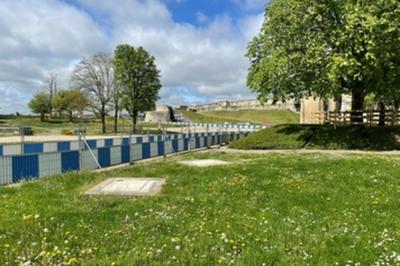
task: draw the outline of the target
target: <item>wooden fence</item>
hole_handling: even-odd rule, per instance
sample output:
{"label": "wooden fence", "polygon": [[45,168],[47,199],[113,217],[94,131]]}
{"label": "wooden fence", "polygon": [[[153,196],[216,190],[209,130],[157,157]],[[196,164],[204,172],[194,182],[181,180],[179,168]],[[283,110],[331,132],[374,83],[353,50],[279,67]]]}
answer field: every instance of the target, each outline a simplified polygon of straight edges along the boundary
{"label": "wooden fence", "polygon": [[400,125],[400,112],[392,110],[385,110],[383,118],[379,110],[360,110],[358,111],[343,111],[339,112],[333,111],[316,113],[315,117],[319,122],[321,124],[346,125],[365,125],[369,126],[378,125],[381,120],[384,120],[384,125]]}

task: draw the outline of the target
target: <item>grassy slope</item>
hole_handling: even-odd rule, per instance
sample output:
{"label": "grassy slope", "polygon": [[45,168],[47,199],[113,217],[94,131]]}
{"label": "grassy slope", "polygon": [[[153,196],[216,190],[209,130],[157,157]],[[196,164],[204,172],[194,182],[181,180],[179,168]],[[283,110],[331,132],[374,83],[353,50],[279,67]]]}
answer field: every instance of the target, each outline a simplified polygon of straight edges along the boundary
{"label": "grassy slope", "polygon": [[[212,265],[232,263],[238,265],[305,265],[343,265],[348,264],[371,265],[380,260],[392,265],[396,264],[400,239],[399,225],[400,221],[398,200],[400,196],[399,160],[379,157],[301,155],[271,155],[267,156],[208,154],[184,155],[184,158],[216,158],[237,162],[229,167],[213,167],[198,169],[178,165],[174,158],[132,166],[106,173],[85,173],[60,176],[25,184],[20,187],[0,188],[2,209],[0,213],[0,264],[5,265],[28,261],[41,265],[51,265],[66,262],[88,265],[101,264],[110,265],[114,262],[119,265]],[[150,198],[85,197],[80,192],[109,176],[164,176],[168,180],[162,195]]]}
{"label": "grassy slope", "polygon": [[372,150],[396,150],[400,149],[400,144],[398,137],[400,134],[400,127],[358,127],[344,126],[340,127],[326,126],[287,125],[280,125],[257,132],[245,138],[231,144],[229,147],[241,149],[297,149],[301,148],[316,149],[349,149]]}
{"label": "grassy slope", "polygon": [[257,124],[266,124],[271,125],[291,123],[299,123],[299,115],[295,113],[288,110],[273,110],[269,111],[261,110],[242,110],[240,111],[220,111],[199,113],[184,111],[183,113],[186,117],[194,122],[202,122],[217,123],[230,122],[234,123],[241,122],[247,122]]}

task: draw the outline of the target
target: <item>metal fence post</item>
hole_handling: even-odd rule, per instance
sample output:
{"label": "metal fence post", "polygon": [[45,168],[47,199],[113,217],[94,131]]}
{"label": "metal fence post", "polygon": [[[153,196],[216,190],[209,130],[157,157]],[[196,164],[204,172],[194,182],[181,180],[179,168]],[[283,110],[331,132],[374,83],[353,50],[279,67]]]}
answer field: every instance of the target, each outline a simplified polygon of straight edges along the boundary
{"label": "metal fence post", "polygon": [[[162,124],[162,140],[164,144],[164,147],[165,147],[165,142],[166,144],[167,138],[165,126],[165,124]],[[163,152],[163,156],[165,159],[166,155],[165,148],[164,149]]]}
{"label": "metal fence post", "polygon": [[206,134],[207,144],[207,148],[210,148],[209,133],[209,125],[207,122],[206,127]]}
{"label": "metal fence post", "polygon": [[25,145],[24,147],[25,140],[24,127],[20,126],[19,125],[19,130],[21,145],[21,154],[25,154]]}
{"label": "metal fence post", "polygon": [[188,146],[188,150],[191,151],[191,138],[192,140],[191,131],[191,125],[189,122],[188,127],[188,135],[189,139]]}
{"label": "metal fence post", "polygon": [[78,142],[79,158],[79,168],[83,167],[82,166],[82,145],[83,147],[82,142],[82,130],[81,126],[79,126],[78,130],[77,134],[78,132]]}
{"label": "metal fence post", "polygon": [[217,130],[217,137],[219,149],[221,147],[222,139],[222,137],[220,133],[220,129],[221,125],[219,124],[218,123]]}

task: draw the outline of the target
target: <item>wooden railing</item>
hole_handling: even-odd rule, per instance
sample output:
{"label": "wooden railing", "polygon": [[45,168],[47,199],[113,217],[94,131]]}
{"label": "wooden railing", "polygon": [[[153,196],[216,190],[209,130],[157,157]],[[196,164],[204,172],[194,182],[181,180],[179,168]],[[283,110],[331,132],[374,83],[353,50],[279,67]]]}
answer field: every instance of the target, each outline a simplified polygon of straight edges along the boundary
{"label": "wooden railing", "polygon": [[333,111],[316,113],[314,117],[318,120],[320,124],[347,125],[369,125],[367,126],[378,125],[383,120],[385,125],[400,125],[400,111],[386,110],[383,115],[379,110],[359,110],[357,111],[343,111],[339,112]]}

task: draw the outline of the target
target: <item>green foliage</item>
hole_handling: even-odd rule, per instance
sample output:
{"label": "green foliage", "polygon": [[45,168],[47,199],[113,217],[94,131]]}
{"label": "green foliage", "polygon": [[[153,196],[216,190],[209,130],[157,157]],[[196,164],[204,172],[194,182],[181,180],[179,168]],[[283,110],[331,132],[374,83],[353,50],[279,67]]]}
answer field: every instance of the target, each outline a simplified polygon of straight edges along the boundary
{"label": "green foliage", "polygon": [[353,109],[362,108],[364,97],[372,92],[379,96],[398,97],[400,90],[400,40],[400,2],[396,0],[354,0],[334,1],[312,0],[276,0],[266,9],[265,20],[261,32],[249,45],[248,54],[251,64],[248,76],[248,84],[251,89],[259,94],[261,99],[272,97],[276,100],[284,100],[290,98],[298,99],[309,96],[334,97],[343,94],[351,94],[353,98]]}
{"label": "green foliage", "polygon": [[378,150],[400,150],[400,145],[399,137],[400,135],[400,127],[370,127],[340,126],[336,127],[328,125],[280,125],[254,133],[245,138],[230,144],[230,147],[240,149],[323,149]]}
{"label": "green foliage", "polygon": [[[239,265],[344,265],[348,264],[367,265],[383,264],[394,265],[398,264],[400,234],[398,230],[400,221],[398,200],[400,196],[399,159],[377,156],[294,155],[246,155],[203,153],[176,157],[160,161],[138,164],[109,172],[95,173],[90,172],[76,173],[42,179],[17,186],[0,188],[2,203],[0,215],[0,265],[32,264],[37,265]],[[131,176],[166,177],[167,181],[163,191],[159,196],[134,198],[124,197],[85,197],[82,192],[111,176]],[[181,165],[176,162],[183,159],[221,159],[233,163],[227,166],[210,167],[201,169]]]}
{"label": "green foliage", "polygon": [[115,62],[114,60],[116,77],[119,83],[122,99],[121,104],[128,112],[133,119],[135,125],[139,113],[151,110],[155,108],[155,104],[159,97],[159,91],[161,88],[160,79],[160,75],[155,62],[155,58],[148,53],[143,47],[136,48],[126,44],[117,46],[115,53]]}
{"label": "green foliage", "polygon": [[82,113],[88,105],[88,101],[85,95],[81,92],[77,90],[63,90],[58,93],[55,98],[53,103],[55,108],[59,113],[66,112],[71,116],[70,118],[72,119],[72,113],[75,112]]}
{"label": "green foliage", "polygon": [[49,113],[49,111],[51,107],[51,103],[50,98],[48,94],[43,92],[39,92],[35,94],[29,103],[29,107],[33,113],[40,114],[41,119],[43,122],[45,114]]}

